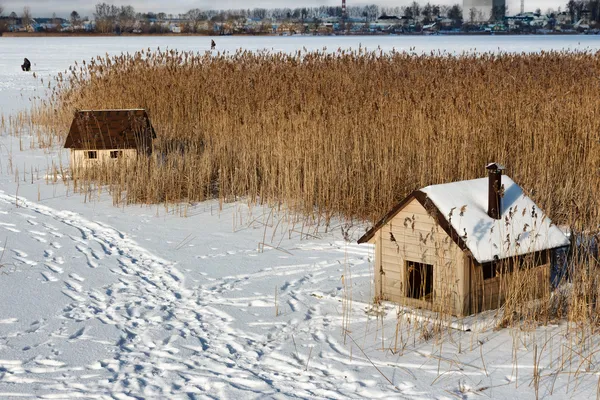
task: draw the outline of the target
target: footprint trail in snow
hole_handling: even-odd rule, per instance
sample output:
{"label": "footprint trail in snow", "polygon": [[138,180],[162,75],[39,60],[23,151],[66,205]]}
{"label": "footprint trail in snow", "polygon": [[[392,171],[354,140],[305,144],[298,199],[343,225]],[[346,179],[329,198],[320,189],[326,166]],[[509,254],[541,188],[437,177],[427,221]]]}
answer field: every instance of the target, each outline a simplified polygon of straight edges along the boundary
{"label": "footprint trail in snow", "polygon": [[[39,216],[33,236],[55,240],[38,241],[46,246],[40,274],[48,284],[62,283],[61,292],[71,300],[61,316],[86,325],[73,331],[59,330],[56,335],[71,343],[94,338],[94,330],[86,328],[88,323],[95,320],[118,329],[120,336],[114,348],[114,356],[88,365],[52,365],[50,361],[23,373],[36,376],[45,391],[67,394],[73,392],[94,396],[109,393],[126,393],[131,396],[173,398],[207,394],[218,397],[242,396],[246,398],[283,395],[294,397],[324,398],[371,397],[381,393],[378,380],[360,381],[353,376],[353,368],[343,359],[350,354],[328,332],[331,325],[340,326],[338,315],[326,315],[311,296],[310,284],[336,273],[340,266],[339,260],[265,268],[218,279],[211,279],[192,289],[186,288],[184,276],[173,263],[156,256],[116,229],[85,219],[73,212],[61,211],[19,198],[19,208]],[[274,308],[273,296],[244,292],[249,282],[271,276],[279,276],[286,282],[279,289],[286,302],[281,306],[295,317],[261,322],[247,311]],[[81,256],[77,262],[95,270],[108,269],[117,279],[102,287],[87,287],[82,273],[68,272],[60,250],[69,242]],[[62,379],[58,382],[46,381],[37,376],[71,369],[88,370],[89,379]],[[310,369],[305,368],[310,350],[314,346],[342,360],[334,366],[318,354],[313,355]],[[281,344],[292,339],[304,344],[292,354],[281,349]],[[365,251],[358,248],[349,253],[351,263],[364,264]],[[21,365],[4,367],[13,378],[20,376]],[[0,193],[0,201],[14,206],[15,197]],[[65,235],[61,226],[77,229],[79,235]],[[14,256],[31,263],[24,252],[16,250]],[[240,319],[245,319],[249,329],[240,329]],[[231,292],[248,294],[235,297]],[[94,380],[96,371],[102,379]]]}

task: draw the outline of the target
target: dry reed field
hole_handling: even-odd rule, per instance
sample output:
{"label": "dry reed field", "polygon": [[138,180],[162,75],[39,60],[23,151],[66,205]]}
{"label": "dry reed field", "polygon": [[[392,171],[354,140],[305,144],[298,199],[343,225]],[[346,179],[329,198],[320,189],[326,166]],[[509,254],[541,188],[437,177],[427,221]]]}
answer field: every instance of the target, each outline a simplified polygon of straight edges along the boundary
{"label": "dry reed field", "polygon": [[[574,232],[585,232],[587,238],[597,234],[600,224],[600,103],[600,52],[543,52],[539,54],[481,54],[453,56],[439,53],[425,55],[358,51],[278,53],[240,51],[218,55],[148,49],[132,55],[98,58],[75,65],[56,78],[49,98],[38,99],[32,111],[9,119],[14,131],[25,126],[37,133],[41,145],[62,144],[76,109],[146,108],[158,134],[152,157],[140,157],[134,165],[122,163],[74,175],[75,190],[88,190],[91,183],[98,180],[111,190],[115,203],[185,203],[219,197],[223,202],[243,197],[250,203],[283,204],[302,214],[315,216],[326,225],[332,217],[375,221],[411,191],[427,185],[484,176],[483,166],[492,160],[506,164],[509,173],[553,219],[556,224],[568,226]],[[562,297],[546,293],[539,309],[518,312],[539,321],[568,315],[570,321],[596,321],[596,300],[599,296],[598,273],[587,268],[598,262],[587,246],[573,249],[579,267],[572,276],[577,295]],[[524,273],[514,282],[503,283],[509,288],[505,324],[525,301],[539,298],[535,275]]]}
{"label": "dry reed field", "polygon": [[194,201],[216,196],[226,199],[241,195],[264,202],[284,202],[303,212],[375,220],[413,189],[432,184],[484,176],[483,166],[492,159],[505,163],[512,178],[532,191],[531,196],[560,224],[575,224],[584,229],[598,229],[600,201],[600,127],[598,93],[600,86],[600,54],[555,52],[523,55],[413,55],[406,53],[349,52],[281,54],[241,52],[217,55],[148,50],[131,55],[99,58],[75,66],[61,75],[50,98],[38,101],[32,114],[20,118],[40,134],[42,144],[62,143],[76,109],[147,108],[158,135],[153,156],[125,174],[115,171],[105,178],[118,193],[126,193],[128,202]]}

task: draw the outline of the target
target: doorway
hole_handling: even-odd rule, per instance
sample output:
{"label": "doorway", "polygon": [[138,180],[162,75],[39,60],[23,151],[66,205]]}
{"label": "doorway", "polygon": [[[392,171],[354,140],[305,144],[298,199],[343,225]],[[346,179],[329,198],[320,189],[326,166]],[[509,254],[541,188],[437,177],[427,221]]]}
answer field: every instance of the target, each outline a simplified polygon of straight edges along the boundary
{"label": "doorway", "polygon": [[433,265],[410,261],[406,261],[407,292],[406,296],[410,298],[428,301],[432,301],[433,283]]}

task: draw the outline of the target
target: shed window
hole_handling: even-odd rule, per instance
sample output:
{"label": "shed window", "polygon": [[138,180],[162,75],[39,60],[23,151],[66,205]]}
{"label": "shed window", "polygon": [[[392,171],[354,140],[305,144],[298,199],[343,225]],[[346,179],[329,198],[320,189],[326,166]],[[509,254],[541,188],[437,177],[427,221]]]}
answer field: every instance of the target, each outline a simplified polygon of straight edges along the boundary
{"label": "shed window", "polygon": [[501,275],[513,273],[516,269],[521,269],[521,270],[544,265],[548,263],[548,255],[546,251],[543,251],[523,256],[512,257],[497,261],[485,263],[481,264],[483,279],[486,280],[491,279]]}
{"label": "shed window", "polygon": [[97,151],[86,151],[85,154],[86,159],[97,159]]}
{"label": "shed window", "polygon": [[513,272],[515,267],[520,265],[523,259],[519,258],[509,258],[501,260],[482,264],[482,269],[483,279],[486,280],[494,278],[503,275],[509,274]]}
{"label": "shed window", "polygon": [[485,280],[491,279],[497,276],[498,276],[499,270],[498,266],[499,267],[497,262],[490,262],[482,264],[482,268],[483,278]]}
{"label": "shed window", "polygon": [[433,290],[433,265],[409,261],[406,262],[407,290],[407,297],[429,301],[432,301],[431,297]]}
{"label": "shed window", "polygon": [[110,158],[113,159],[121,158],[123,153],[121,150],[116,150],[118,151],[110,151]]}

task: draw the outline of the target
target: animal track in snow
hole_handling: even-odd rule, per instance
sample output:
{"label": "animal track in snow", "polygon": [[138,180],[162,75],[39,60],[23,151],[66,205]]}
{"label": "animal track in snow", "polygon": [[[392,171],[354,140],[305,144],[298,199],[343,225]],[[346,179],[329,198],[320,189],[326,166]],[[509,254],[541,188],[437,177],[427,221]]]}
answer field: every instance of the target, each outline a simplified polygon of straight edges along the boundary
{"label": "animal track in snow", "polygon": [[4,223],[0,222],[0,227],[2,227],[11,232],[15,233],[19,233],[21,231],[15,228],[16,224],[10,223]]}
{"label": "animal track in snow", "polygon": [[17,249],[12,249],[11,251],[17,255],[17,256],[22,257],[28,257],[28,254],[24,252]]}
{"label": "animal track in snow", "polygon": [[68,276],[75,280],[79,282],[82,282],[86,279],[80,276],[75,273],[72,273]]}
{"label": "animal track in snow", "polygon": [[[57,374],[60,382],[40,381],[30,383],[52,391],[39,397],[64,398],[100,393],[117,398],[184,398],[211,393],[216,397],[236,397],[218,389],[227,386],[242,398],[264,396],[338,398],[352,397],[353,391],[342,388],[339,382],[339,374],[346,373],[314,360],[310,370],[311,382],[303,373],[303,366],[298,359],[284,354],[279,347],[295,336],[297,340],[323,328],[324,311],[308,302],[328,301],[310,298],[306,291],[316,276],[336,274],[340,264],[332,261],[321,263],[297,263],[219,278],[197,275],[200,286],[191,290],[186,287],[185,277],[174,263],[162,259],[111,227],[88,220],[73,213],[57,210],[18,198],[19,206],[52,219],[61,229],[40,223],[51,232],[63,234],[64,256],[68,259],[74,254],[73,247],[87,258],[88,265],[98,267],[98,259],[103,258],[99,270],[76,270],[82,263],[68,263],[68,279],[60,275],[64,285],[54,285],[73,301],[59,312],[64,321],[77,322],[60,328],[54,340],[66,340],[76,346],[91,340],[86,329],[96,321],[109,325],[104,328],[117,330],[121,336],[116,347],[114,356],[87,366],[69,367],[60,361],[47,359],[35,360],[28,365],[16,364],[8,375],[29,379],[38,374]],[[269,331],[267,336],[260,324],[253,330],[235,327],[236,319],[260,320],[259,315],[273,314],[274,300],[271,293],[261,293],[262,288],[241,293],[241,289],[252,280],[270,279],[279,278],[280,307],[285,308],[276,321],[269,319],[263,327]],[[59,242],[52,242],[44,254],[47,282],[57,282],[59,274],[64,274]],[[92,279],[83,284],[84,278],[73,271],[92,276],[104,272],[112,279],[101,288],[87,288]],[[217,257],[256,255],[256,250],[221,251],[213,247]],[[75,368],[88,369],[90,379],[71,379]],[[0,194],[0,201],[14,203],[15,197]],[[64,226],[78,230],[82,236],[69,235]],[[57,349],[49,349],[43,356],[55,358]],[[318,344],[323,347],[334,346],[324,339]],[[21,367],[21,375],[12,373]],[[286,316],[295,313],[291,320]]]}
{"label": "animal track in snow", "polygon": [[79,244],[75,246],[77,250],[85,255],[87,260],[87,264],[92,268],[98,268],[98,264],[95,260],[98,258],[93,256],[95,255],[94,254],[92,250]]}
{"label": "animal track in snow", "polygon": [[41,276],[42,275],[46,281],[51,282],[55,282],[59,280],[58,278],[57,278],[52,274],[48,272],[41,272]]}
{"label": "animal track in snow", "polygon": [[51,263],[47,262],[45,262],[44,265],[53,272],[56,273],[61,274],[64,272],[63,268],[57,266]]}

